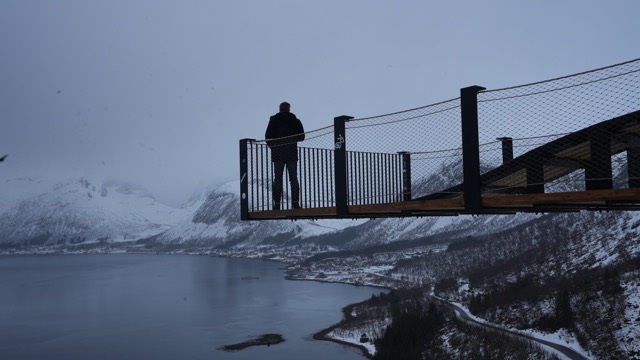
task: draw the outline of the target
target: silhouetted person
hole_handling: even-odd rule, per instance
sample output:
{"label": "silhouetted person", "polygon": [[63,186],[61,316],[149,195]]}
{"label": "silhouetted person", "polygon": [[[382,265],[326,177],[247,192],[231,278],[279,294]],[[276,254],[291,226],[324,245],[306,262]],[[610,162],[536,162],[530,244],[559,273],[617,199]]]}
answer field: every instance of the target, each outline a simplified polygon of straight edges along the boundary
{"label": "silhouetted person", "polygon": [[283,174],[285,165],[288,171],[291,188],[292,207],[295,209],[300,208],[299,199],[300,190],[297,175],[297,163],[298,157],[297,142],[304,140],[305,136],[303,126],[301,122],[294,114],[290,112],[290,103],[284,102],[279,105],[279,112],[271,117],[265,135],[267,143],[271,150],[271,159],[274,165],[274,175],[272,191],[273,201],[273,210],[280,210],[280,204],[282,196],[283,184]]}

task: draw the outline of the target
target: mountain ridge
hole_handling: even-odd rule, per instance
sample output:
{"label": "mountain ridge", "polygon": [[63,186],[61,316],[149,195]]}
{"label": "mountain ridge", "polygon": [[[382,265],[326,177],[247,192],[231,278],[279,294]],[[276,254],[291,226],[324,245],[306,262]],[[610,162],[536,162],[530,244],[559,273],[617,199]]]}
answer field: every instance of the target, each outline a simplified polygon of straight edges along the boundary
{"label": "mountain ridge", "polygon": [[27,194],[24,199],[16,201],[5,210],[0,220],[0,244],[4,247],[15,246],[19,247],[76,244],[98,242],[116,242],[131,241],[151,236],[175,226],[178,220],[187,216],[189,209],[175,209],[157,202],[151,193],[143,187],[126,182],[110,181],[100,182],[83,177],[54,183],[47,191],[40,189]]}

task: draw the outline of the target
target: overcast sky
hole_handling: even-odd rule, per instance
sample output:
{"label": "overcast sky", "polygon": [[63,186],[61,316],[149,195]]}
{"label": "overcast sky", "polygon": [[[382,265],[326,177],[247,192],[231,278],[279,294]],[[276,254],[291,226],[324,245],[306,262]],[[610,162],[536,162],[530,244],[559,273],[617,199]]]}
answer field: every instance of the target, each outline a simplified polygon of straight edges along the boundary
{"label": "overcast sky", "polygon": [[0,0],[0,155],[10,154],[0,166],[0,179],[26,176],[61,179],[84,175],[99,179],[122,179],[145,185],[160,200],[175,205],[183,201],[199,182],[220,182],[238,178],[238,139],[263,137],[269,116],[277,112],[279,102],[287,100],[308,131],[332,124],[333,117],[344,114],[359,117],[378,115],[413,108],[457,97],[461,88],[475,84],[494,89],[548,79],[622,62],[640,57],[637,16],[640,12],[640,0],[445,1],[302,0],[209,1],[179,0]]}

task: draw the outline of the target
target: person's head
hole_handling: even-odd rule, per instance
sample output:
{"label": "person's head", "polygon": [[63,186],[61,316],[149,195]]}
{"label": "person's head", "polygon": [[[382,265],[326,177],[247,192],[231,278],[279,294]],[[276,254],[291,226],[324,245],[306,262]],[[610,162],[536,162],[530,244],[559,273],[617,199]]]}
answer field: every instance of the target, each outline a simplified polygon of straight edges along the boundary
{"label": "person's head", "polygon": [[287,102],[282,102],[279,106],[279,111],[282,112],[290,112],[290,104]]}

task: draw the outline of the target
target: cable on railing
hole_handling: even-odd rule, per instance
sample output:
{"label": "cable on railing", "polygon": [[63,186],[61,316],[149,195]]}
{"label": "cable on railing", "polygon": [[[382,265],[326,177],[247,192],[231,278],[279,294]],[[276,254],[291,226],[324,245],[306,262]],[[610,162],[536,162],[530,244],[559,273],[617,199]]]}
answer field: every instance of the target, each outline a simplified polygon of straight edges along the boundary
{"label": "cable on railing", "polygon": [[635,59],[616,64],[602,67],[573,74],[550,79],[536,82],[497,89],[490,90],[486,90],[480,91],[483,93],[497,92],[522,88],[561,80],[572,78],[583,75],[597,72],[609,69],[614,68],[620,67],[625,65],[640,62],[640,58]]}

